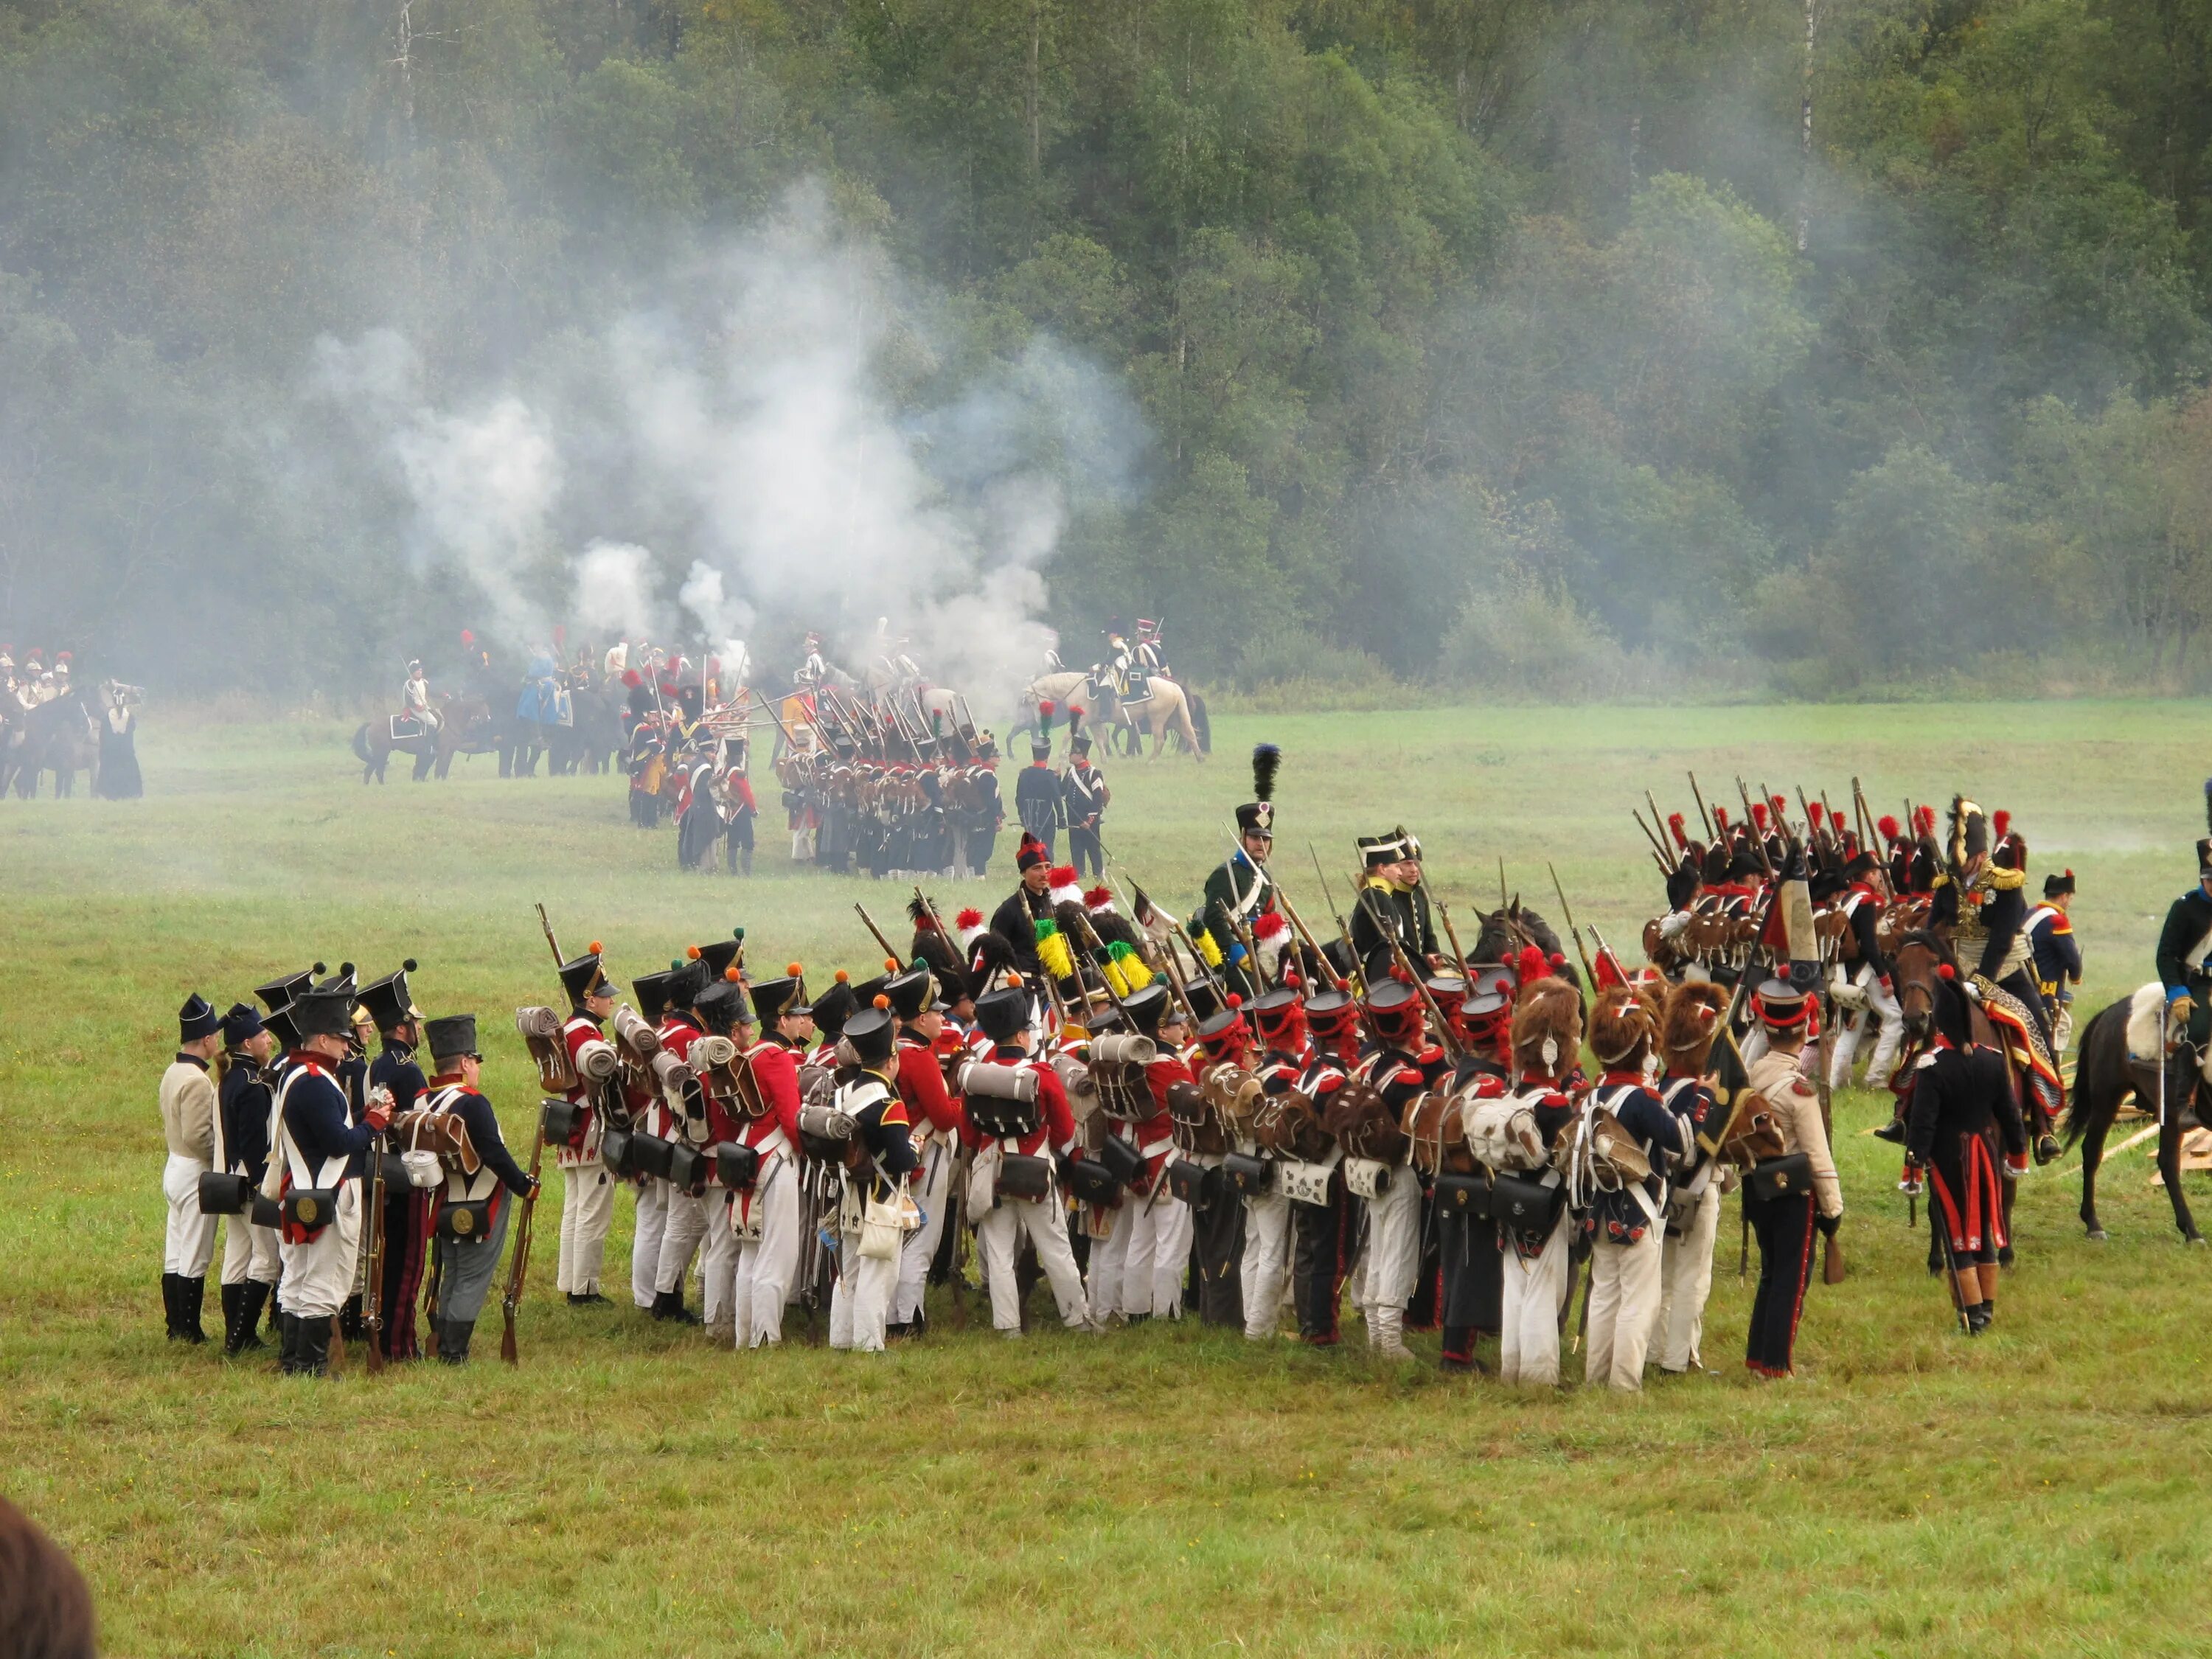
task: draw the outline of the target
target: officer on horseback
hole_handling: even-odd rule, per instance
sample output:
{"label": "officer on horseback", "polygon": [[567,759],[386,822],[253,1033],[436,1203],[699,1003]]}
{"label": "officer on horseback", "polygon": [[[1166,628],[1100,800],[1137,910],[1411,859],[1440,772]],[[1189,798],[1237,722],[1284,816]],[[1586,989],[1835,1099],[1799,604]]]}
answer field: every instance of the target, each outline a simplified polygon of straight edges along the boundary
{"label": "officer on horseback", "polygon": [[[2167,1022],[2182,1028],[2185,1048],[2197,1065],[2175,1065],[2169,1073],[2168,1090],[2178,1085],[2187,1092],[2169,1104],[2169,1109],[2185,1105],[2191,1097],[2208,1041],[2212,1039],[2212,834],[2197,842],[2199,882],[2171,903],[2156,945],[2155,958],[2158,979],[2165,992]],[[2206,782],[2208,829],[2212,829],[2212,779]]]}

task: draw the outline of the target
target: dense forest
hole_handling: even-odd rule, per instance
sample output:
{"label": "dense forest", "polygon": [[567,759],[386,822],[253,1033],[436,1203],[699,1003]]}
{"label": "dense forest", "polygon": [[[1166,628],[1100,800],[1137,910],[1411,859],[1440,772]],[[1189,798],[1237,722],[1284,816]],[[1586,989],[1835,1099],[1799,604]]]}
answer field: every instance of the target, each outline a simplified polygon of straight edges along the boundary
{"label": "dense forest", "polygon": [[2196,638],[2212,596],[2212,0],[0,0],[0,635],[179,691],[388,689],[410,653],[438,659],[469,623],[522,651],[553,625],[744,636],[773,664],[807,625],[849,633],[886,612],[951,672],[988,675],[1031,665],[1047,623],[1084,663],[1107,617],[1164,616],[1179,666],[1218,685],[1433,686],[1481,695],[1872,695],[1918,688],[2194,687],[2212,678]]}

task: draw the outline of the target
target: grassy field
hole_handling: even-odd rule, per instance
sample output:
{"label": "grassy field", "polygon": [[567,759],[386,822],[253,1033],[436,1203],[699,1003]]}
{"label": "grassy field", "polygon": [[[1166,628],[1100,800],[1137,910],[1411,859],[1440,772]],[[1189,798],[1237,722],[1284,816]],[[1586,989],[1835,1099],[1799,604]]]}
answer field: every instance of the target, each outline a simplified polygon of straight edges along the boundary
{"label": "grassy field", "polygon": [[[2081,1237],[2074,1158],[2031,1179],[1995,1334],[1963,1341],[1893,1189],[1895,1154],[1860,1133],[1887,1109],[1856,1092],[1838,1103],[1850,1279],[1811,1293],[1795,1382],[1753,1387],[1738,1366],[1747,1300],[1729,1210],[1705,1350],[1720,1373],[1621,1399],[1595,1390],[1538,1395],[1186,1326],[1006,1345],[979,1329],[864,1360],[801,1347],[740,1357],[621,1309],[572,1311],[552,1295],[552,1181],[519,1370],[421,1367],[313,1386],[162,1341],[157,1082],[188,989],[224,1004],[275,972],[345,957],[379,975],[413,954],[426,1012],[478,1011],[493,1036],[485,1084],[518,1137],[537,1097],[506,1011],[555,991],[531,905],[543,899],[571,949],[598,938],[624,978],[742,921],[757,963],[799,957],[815,975],[872,958],[852,901],[902,933],[898,891],[792,872],[768,836],[751,881],[678,875],[672,836],[632,830],[615,780],[502,781],[480,759],[445,784],[362,788],[337,726],[171,730],[156,714],[141,733],[149,799],[0,803],[7,973],[0,1067],[0,1487],[67,1543],[91,1577],[115,1655],[654,1655],[884,1652],[2202,1654],[2210,1605],[2203,1534],[2212,1254],[2182,1249],[2141,1149],[2114,1164],[2103,1190],[2109,1244]],[[2075,704],[1819,709],[1459,711],[1220,720],[1216,763],[1117,763],[1109,839],[1129,870],[1180,905],[1224,849],[1252,740],[1282,744],[1279,856],[1300,906],[1319,920],[1306,838],[1340,871],[1359,830],[1413,825],[1448,900],[1494,902],[1498,868],[1549,913],[1548,858],[1578,910],[1630,951],[1658,879],[1626,812],[1644,786],[1686,808],[1683,774],[1844,791],[1856,771],[1879,811],[1963,789],[2015,813],[2043,870],[2075,868],[2092,1007],[2146,977],[2159,917],[2188,879],[2203,773],[2195,705]],[[627,1260],[625,1201],[609,1262]]]}

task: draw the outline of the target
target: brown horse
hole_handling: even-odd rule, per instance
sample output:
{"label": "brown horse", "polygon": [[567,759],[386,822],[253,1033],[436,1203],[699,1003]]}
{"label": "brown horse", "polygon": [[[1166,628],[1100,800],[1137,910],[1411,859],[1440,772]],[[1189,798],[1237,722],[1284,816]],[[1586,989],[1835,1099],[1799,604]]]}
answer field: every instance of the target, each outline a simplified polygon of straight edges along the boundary
{"label": "brown horse", "polygon": [[354,735],[351,747],[362,765],[362,782],[386,782],[386,768],[392,752],[403,752],[414,757],[413,780],[418,782],[434,775],[441,781],[448,776],[454,755],[493,752],[499,745],[489,705],[483,699],[450,698],[441,702],[441,723],[434,732],[396,740],[392,737],[390,719],[380,715],[362,723]]}
{"label": "brown horse", "polygon": [[2082,1194],[2079,1212],[2089,1238],[2102,1242],[2106,1237],[2095,1207],[2095,1180],[2108,1133],[2122,1105],[2132,1096],[2159,1117],[2157,1164],[2185,1243],[2202,1246],[2207,1240],[2196,1228],[2181,1181],[2180,1159],[2184,1113],[2197,1098],[2200,1075],[2186,1043],[2177,1045],[2166,1058],[2163,1079],[2157,1064],[2135,1057],[2130,1024],[2151,1028],[2151,1046],[2155,1047],[2164,1000],[2163,988],[2154,983],[2100,1010],[2082,1029],[2065,1132],[2068,1145],[2079,1139],[2082,1147]]}

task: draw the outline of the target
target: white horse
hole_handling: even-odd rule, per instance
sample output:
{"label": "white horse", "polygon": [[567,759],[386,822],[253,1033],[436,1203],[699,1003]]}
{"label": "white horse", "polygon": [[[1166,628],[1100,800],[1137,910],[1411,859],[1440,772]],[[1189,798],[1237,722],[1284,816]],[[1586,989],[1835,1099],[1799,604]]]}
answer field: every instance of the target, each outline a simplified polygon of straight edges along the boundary
{"label": "white horse", "polygon": [[1023,726],[1036,727],[1042,702],[1052,701],[1057,711],[1079,706],[1094,742],[1118,729],[1152,738],[1152,758],[1160,757],[1170,730],[1182,738],[1194,757],[1202,762],[1206,758],[1184,691],[1177,683],[1158,676],[1151,678],[1152,696],[1145,702],[1133,706],[1121,703],[1109,684],[1088,673],[1070,671],[1038,677],[1024,690],[1022,700]]}

